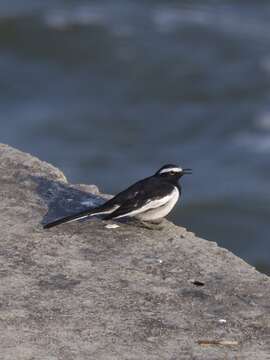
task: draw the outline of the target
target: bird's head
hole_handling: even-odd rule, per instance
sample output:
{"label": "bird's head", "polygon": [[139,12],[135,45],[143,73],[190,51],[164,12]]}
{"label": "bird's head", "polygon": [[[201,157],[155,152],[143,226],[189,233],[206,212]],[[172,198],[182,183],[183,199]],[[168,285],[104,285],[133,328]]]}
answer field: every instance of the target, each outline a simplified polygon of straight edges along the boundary
{"label": "bird's head", "polygon": [[188,174],[192,174],[192,170],[188,168],[186,168],[184,169],[176,165],[168,164],[160,168],[155,174],[156,177],[158,177],[166,179],[168,181],[172,182],[176,182],[184,175]]}

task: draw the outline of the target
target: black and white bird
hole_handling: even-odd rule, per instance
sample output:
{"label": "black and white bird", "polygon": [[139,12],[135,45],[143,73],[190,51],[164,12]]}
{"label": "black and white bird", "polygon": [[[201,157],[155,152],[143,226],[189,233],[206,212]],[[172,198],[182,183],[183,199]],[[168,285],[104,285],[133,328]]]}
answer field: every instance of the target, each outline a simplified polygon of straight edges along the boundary
{"label": "black and white bird", "polygon": [[134,218],[144,222],[156,222],[163,219],[173,209],[181,194],[181,187],[178,181],[183,175],[192,173],[191,169],[183,169],[178,166],[169,164],[162,167],[153,175],[137,182],[115,196],[100,206],[94,208],[90,208],[75,214],[65,217],[44,225],[46,229],[53,227],[60,224],[71,222],[94,216],[99,216],[106,220],[113,219]]}

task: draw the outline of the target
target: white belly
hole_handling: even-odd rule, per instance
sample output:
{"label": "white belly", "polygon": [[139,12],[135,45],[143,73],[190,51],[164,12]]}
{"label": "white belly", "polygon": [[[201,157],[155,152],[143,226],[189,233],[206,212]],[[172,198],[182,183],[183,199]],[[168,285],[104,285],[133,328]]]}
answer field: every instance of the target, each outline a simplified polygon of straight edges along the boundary
{"label": "white belly", "polygon": [[159,207],[151,209],[148,210],[142,213],[136,215],[136,216],[139,220],[148,221],[152,221],[162,219],[162,218],[167,216],[173,208],[178,200],[179,196],[179,191],[177,187],[175,187],[175,188],[172,193],[172,194],[167,202]]}

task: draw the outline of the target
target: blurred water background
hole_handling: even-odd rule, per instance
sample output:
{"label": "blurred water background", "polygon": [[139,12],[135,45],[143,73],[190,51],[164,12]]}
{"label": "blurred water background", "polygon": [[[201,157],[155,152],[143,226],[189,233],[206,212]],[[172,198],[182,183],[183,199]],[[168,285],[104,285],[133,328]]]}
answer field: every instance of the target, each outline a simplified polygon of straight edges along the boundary
{"label": "blurred water background", "polygon": [[120,0],[108,1],[14,0],[0,3],[0,141],[29,152],[61,168],[72,183],[96,183],[104,193],[115,193],[141,177],[147,176],[165,163],[176,163],[184,167],[193,167],[194,175],[183,179],[183,200],[171,217],[173,221],[191,229],[200,235],[230,249],[263,271],[270,273],[270,243],[269,239],[270,189],[270,8],[270,1],[214,1]]}

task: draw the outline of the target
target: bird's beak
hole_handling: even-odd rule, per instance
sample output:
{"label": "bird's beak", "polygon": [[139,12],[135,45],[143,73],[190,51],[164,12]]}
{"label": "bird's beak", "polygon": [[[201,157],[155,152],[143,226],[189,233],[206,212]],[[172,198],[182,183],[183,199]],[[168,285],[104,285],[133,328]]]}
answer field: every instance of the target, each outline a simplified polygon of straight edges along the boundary
{"label": "bird's beak", "polygon": [[184,175],[188,174],[192,174],[192,169],[188,168],[184,168],[186,169],[183,169],[183,173]]}

